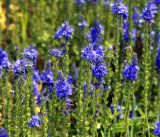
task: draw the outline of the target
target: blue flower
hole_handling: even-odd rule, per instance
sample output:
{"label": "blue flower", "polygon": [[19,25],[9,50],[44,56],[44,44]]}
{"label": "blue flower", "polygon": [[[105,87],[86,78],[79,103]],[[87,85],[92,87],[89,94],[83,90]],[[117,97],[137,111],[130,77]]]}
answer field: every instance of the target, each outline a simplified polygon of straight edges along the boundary
{"label": "blue flower", "polygon": [[129,34],[128,21],[124,19],[123,22],[123,31],[124,35],[123,33],[124,41],[128,42],[129,40]]}
{"label": "blue flower", "polygon": [[57,58],[64,57],[62,56],[66,53],[66,49],[65,48],[61,50],[59,49],[53,48],[50,53],[51,55]]}
{"label": "blue flower", "polygon": [[30,122],[28,124],[29,127],[39,127],[42,123],[39,117],[40,116],[36,116],[34,115],[30,118]]}
{"label": "blue flower", "polygon": [[160,4],[160,0],[154,0],[152,1],[158,5]]}
{"label": "blue flower", "polygon": [[30,47],[26,48],[22,54],[23,56],[24,54],[25,58],[29,59],[31,62],[32,60],[35,65],[37,61],[37,59],[38,53],[36,49],[35,50],[32,46],[28,46]]}
{"label": "blue flower", "polygon": [[53,78],[53,74],[51,70],[47,70],[44,72],[42,72],[41,79],[43,87],[44,89],[46,86],[51,93],[53,91],[54,83]]}
{"label": "blue flower", "polygon": [[132,29],[131,34],[132,38],[132,42],[134,42],[135,44],[136,40],[136,29]]}
{"label": "blue flower", "polygon": [[155,135],[159,137],[160,137],[160,122],[159,121],[155,123],[155,127],[153,133]]}
{"label": "blue flower", "polygon": [[95,63],[97,64],[93,65],[91,69],[92,69],[92,75],[98,79],[100,79],[104,77],[105,75],[106,77],[107,72],[107,68],[105,63]]}
{"label": "blue flower", "polygon": [[86,0],[74,0],[74,1],[76,5],[81,7],[82,6],[85,4],[86,4]]}
{"label": "blue flower", "polygon": [[56,33],[54,35],[55,38],[59,39],[63,38],[67,41],[70,39],[72,39],[72,36],[74,32],[74,28],[71,26],[70,26],[68,21],[67,21],[63,23],[62,23],[61,27],[57,29]]}
{"label": "blue flower", "polygon": [[125,20],[128,16],[128,7],[126,6],[122,3],[121,2],[119,3],[114,2],[113,6],[112,7],[112,13],[116,15],[116,14],[122,16]]}
{"label": "blue flower", "polygon": [[88,27],[87,21],[86,21],[84,17],[82,17],[81,20],[81,22],[78,22],[78,26],[82,29],[86,27]]}
{"label": "blue flower", "polygon": [[32,68],[33,67],[33,63],[29,61],[25,60],[27,59],[21,59],[23,60],[18,60],[14,63],[16,64],[13,64],[13,69],[12,70],[14,73],[14,77],[17,78],[18,78],[22,75],[25,80],[26,78],[26,76],[27,68],[30,67]]}
{"label": "blue flower", "polygon": [[90,33],[91,34],[86,34],[87,39],[92,43],[94,43],[101,44],[102,42],[102,37],[104,33],[104,27],[98,22],[100,21],[96,21],[93,27],[91,28]]}
{"label": "blue flower", "polygon": [[135,25],[139,26],[141,23],[140,14],[137,8],[135,6],[134,8],[134,12],[132,16],[132,19]]}
{"label": "blue flower", "polygon": [[0,74],[1,76],[1,72],[3,68],[9,69],[9,68],[11,65],[10,60],[9,62],[8,54],[0,48]]}
{"label": "blue flower", "polygon": [[65,99],[70,96],[72,95],[72,89],[71,85],[68,81],[63,75],[63,73],[60,73],[58,78],[57,81],[55,88],[56,88],[56,94],[57,98],[61,99],[59,100]]}
{"label": "blue flower", "polygon": [[0,137],[9,137],[7,132],[5,128],[0,127]]}
{"label": "blue flower", "polygon": [[138,59],[136,55],[133,55],[131,64],[126,64],[125,68],[123,70],[122,74],[124,79],[131,81],[135,81],[137,79],[138,75],[139,68],[138,63]]}
{"label": "blue flower", "polygon": [[89,45],[85,47],[82,49],[82,53],[81,57],[84,58],[89,61],[93,63],[102,62],[104,57],[104,48],[101,46],[93,44],[89,44]]}
{"label": "blue flower", "polygon": [[154,22],[154,18],[156,13],[157,13],[158,8],[156,4],[152,2],[149,1],[143,10],[142,17],[143,19],[150,23]]}
{"label": "blue flower", "polygon": [[159,71],[160,69],[160,33],[159,31],[158,38],[158,46],[157,51],[156,62],[156,66]]}

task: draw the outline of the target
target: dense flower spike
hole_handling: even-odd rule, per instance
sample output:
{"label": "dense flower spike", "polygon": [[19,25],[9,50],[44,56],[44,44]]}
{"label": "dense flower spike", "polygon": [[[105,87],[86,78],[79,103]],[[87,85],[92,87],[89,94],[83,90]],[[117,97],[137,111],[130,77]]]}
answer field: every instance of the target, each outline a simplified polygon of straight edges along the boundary
{"label": "dense flower spike", "polygon": [[54,35],[55,38],[59,39],[64,38],[67,42],[70,38],[71,40],[74,32],[74,28],[71,26],[70,26],[68,21],[67,21],[63,23],[62,23],[61,27],[57,29],[56,33]]}
{"label": "dense flower spike", "polygon": [[54,84],[53,77],[53,73],[50,69],[50,62],[48,62],[46,66],[46,68],[45,72],[42,72],[41,79],[43,87],[43,90],[46,86],[51,93],[53,90]]}
{"label": "dense flower spike", "polygon": [[155,127],[153,133],[155,135],[159,137],[160,137],[160,122],[159,121],[155,123]]}
{"label": "dense flower spike", "polygon": [[39,117],[40,116],[36,116],[34,115],[30,118],[30,122],[28,124],[29,127],[39,127],[42,123]]}
{"label": "dense flower spike", "polygon": [[29,67],[33,67],[33,63],[29,61],[28,61],[25,59],[21,60],[17,60],[15,63],[14,65],[13,63],[13,69],[12,70],[14,73],[15,78],[18,78],[22,75],[25,80],[26,78],[26,74],[28,66]]}
{"label": "dense flower spike", "polygon": [[63,57],[63,56],[66,52],[66,51],[65,47],[64,49],[59,49],[53,48],[50,53],[51,55],[57,58]]}
{"label": "dense flower spike", "polygon": [[126,64],[125,68],[123,70],[122,74],[124,79],[131,81],[135,81],[137,79],[138,75],[139,68],[138,63],[138,59],[136,55],[133,55],[132,62],[131,64]]}
{"label": "dense flower spike", "polygon": [[158,46],[157,51],[156,62],[156,66],[159,71],[160,69],[160,33],[159,31],[158,38]]}
{"label": "dense flower spike", "polygon": [[128,42],[129,40],[129,32],[128,21],[124,19],[123,22],[123,31],[124,35],[123,33],[124,41]]}
{"label": "dense flower spike", "polygon": [[104,77],[105,75],[106,77],[107,72],[107,68],[105,64],[106,63],[98,63],[92,66],[92,72],[93,76],[97,78],[98,79],[100,79]]}
{"label": "dense flower spike", "polygon": [[3,68],[4,68],[8,69],[11,65],[10,60],[9,62],[8,54],[0,48],[0,74],[1,76],[1,72]]}
{"label": "dense flower spike", "polygon": [[125,20],[128,16],[128,7],[123,4],[122,2],[118,3],[114,2],[114,4],[112,6],[112,13],[116,15],[116,14],[122,16]]}
{"label": "dense flower spike", "polygon": [[91,34],[86,34],[87,39],[92,43],[94,43],[101,44],[102,42],[102,37],[104,33],[104,27],[98,22],[100,21],[96,21],[93,27],[91,28],[90,33]]}
{"label": "dense flower spike", "polygon": [[158,8],[156,4],[152,2],[149,1],[143,10],[142,17],[144,20],[150,23],[154,22],[155,15],[157,12]]}
{"label": "dense flower spike", "polygon": [[140,27],[141,22],[142,24],[142,19],[140,18],[140,14],[137,8],[135,6],[134,8],[134,12],[132,16],[132,21],[133,19],[134,24]]}
{"label": "dense flower spike", "polygon": [[104,57],[104,48],[101,46],[93,44],[94,45],[90,44],[89,45],[85,47],[82,49],[82,53],[81,57],[84,58],[89,61],[93,63],[102,62]]}
{"label": "dense flower spike", "polygon": [[56,94],[57,98],[61,99],[59,100],[65,99],[70,96],[72,95],[72,88],[70,83],[69,85],[69,83],[65,77],[64,77],[62,73],[60,73],[58,78],[57,81],[55,88],[56,88]]}
{"label": "dense flower spike", "polygon": [[28,60],[33,61],[34,64],[36,64],[37,60],[38,53],[36,49],[35,50],[32,46],[28,46],[30,47],[26,48],[22,54],[26,57],[24,58],[30,59]]}
{"label": "dense flower spike", "polygon": [[0,137],[9,137],[7,132],[6,129],[5,129],[1,127],[0,128]]}
{"label": "dense flower spike", "polygon": [[36,95],[38,94],[38,83],[40,80],[41,79],[40,74],[38,70],[34,70],[33,73],[33,94]]}

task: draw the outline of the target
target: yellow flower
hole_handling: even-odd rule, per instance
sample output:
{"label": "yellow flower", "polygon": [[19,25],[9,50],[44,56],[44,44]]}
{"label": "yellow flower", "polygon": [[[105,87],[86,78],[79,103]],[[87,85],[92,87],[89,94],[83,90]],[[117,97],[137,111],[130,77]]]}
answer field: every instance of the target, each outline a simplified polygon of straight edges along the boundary
{"label": "yellow flower", "polygon": [[6,12],[5,9],[2,8],[2,4],[4,3],[0,2],[0,27],[3,31],[6,27],[6,15],[5,17]]}

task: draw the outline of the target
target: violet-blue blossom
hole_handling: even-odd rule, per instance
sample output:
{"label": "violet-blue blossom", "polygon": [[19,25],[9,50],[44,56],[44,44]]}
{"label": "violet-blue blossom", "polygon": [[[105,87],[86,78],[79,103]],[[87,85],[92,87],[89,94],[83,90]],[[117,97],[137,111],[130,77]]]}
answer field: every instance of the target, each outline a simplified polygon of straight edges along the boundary
{"label": "violet-blue blossom", "polygon": [[87,39],[92,43],[102,44],[100,43],[102,43],[102,39],[104,32],[104,27],[98,22],[100,21],[96,21],[94,24],[94,25],[90,30],[90,35],[88,32],[86,35]]}
{"label": "violet-blue blossom", "polygon": [[53,48],[50,53],[51,55],[57,58],[63,57],[64,54],[65,56],[66,50],[64,47],[63,49]]}
{"label": "violet-blue blossom", "polygon": [[116,15],[116,14],[122,16],[125,20],[128,16],[128,7],[123,4],[122,2],[118,3],[114,2],[114,4],[112,6],[112,13]]}
{"label": "violet-blue blossom", "polygon": [[55,32],[54,37],[58,39],[62,39],[62,38],[66,40],[67,41],[70,39],[72,39],[74,31],[74,28],[71,26],[70,26],[68,21],[67,21],[63,23],[62,23],[61,27],[57,29],[56,34]]}
{"label": "violet-blue blossom", "polygon": [[1,127],[0,128],[0,137],[9,137],[7,132],[5,128]]}
{"label": "violet-blue blossom", "polygon": [[137,79],[139,70],[138,61],[138,59],[136,55],[133,55],[131,64],[126,64],[125,68],[124,68],[122,73],[123,77],[125,80],[134,81]]}
{"label": "violet-blue blossom", "polygon": [[3,68],[8,69],[10,68],[11,64],[9,60],[8,55],[4,50],[0,48],[0,76]]}
{"label": "violet-blue blossom", "polygon": [[107,72],[107,68],[105,63],[96,63],[98,64],[94,64],[91,69],[92,69],[92,75],[98,79],[100,79],[104,77],[105,75],[106,77]]}
{"label": "violet-blue blossom", "polygon": [[39,116],[37,116],[34,115],[30,118],[30,122],[28,124],[29,127],[39,127],[42,123],[41,118],[40,120]]}
{"label": "violet-blue blossom", "polygon": [[155,15],[157,12],[158,8],[156,4],[150,1],[145,5],[145,6],[142,12],[142,18],[149,23],[150,23],[154,22]]}
{"label": "violet-blue blossom", "polygon": [[24,54],[25,58],[29,59],[31,62],[32,60],[35,65],[37,61],[37,59],[38,53],[36,49],[31,46],[30,46],[26,48],[22,54],[23,56]]}
{"label": "violet-blue blossom", "polygon": [[34,67],[33,66],[33,63],[25,59],[21,59],[23,60],[17,60],[13,65],[13,69],[12,70],[14,73],[15,78],[20,78],[18,77],[23,76],[24,79],[26,79],[26,76],[27,68],[31,67],[30,68]]}
{"label": "violet-blue blossom", "polygon": [[160,137],[160,122],[158,120],[154,125],[153,135],[154,134],[156,136]]}
{"label": "violet-blue blossom", "polygon": [[93,44],[89,44],[89,45],[83,48],[82,51],[81,57],[93,63],[102,62],[104,57],[104,48],[102,46]]}
{"label": "violet-blue blossom", "polygon": [[61,99],[59,100],[65,99],[70,96],[72,95],[72,89],[71,85],[68,81],[64,76],[62,73],[60,73],[57,79],[57,82],[55,86],[56,90],[56,94],[57,98]]}

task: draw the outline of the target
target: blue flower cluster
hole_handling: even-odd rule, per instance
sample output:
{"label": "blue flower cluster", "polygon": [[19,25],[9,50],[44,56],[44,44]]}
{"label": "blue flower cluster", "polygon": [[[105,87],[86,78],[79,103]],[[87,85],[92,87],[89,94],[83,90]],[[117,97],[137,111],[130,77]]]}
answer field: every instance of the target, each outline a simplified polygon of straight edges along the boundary
{"label": "blue flower cluster", "polygon": [[119,15],[122,16],[125,20],[128,16],[128,7],[123,4],[122,2],[118,3],[114,2],[113,6],[112,7],[112,13],[116,15]]}
{"label": "blue flower cluster", "polygon": [[160,69],[160,33],[159,31],[158,38],[158,46],[157,51],[156,62],[156,66],[159,71]]}
{"label": "blue flower cluster", "polygon": [[46,66],[46,68],[44,72],[42,72],[41,79],[43,88],[42,86],[43,90],[44,88],[48,88],[49,91],[52,92],[54,87],[53,74],[53,73],[50,69],[50,63],[52,62],[48,62]]}
{"label": "blue flower cluster", "polygon": [[155,15],[157,12],[158,8],[156,4],[152,2],[149,1],[145,6],[145,7],[142,12],[144,12],[142,14],[142,18],[149,23],[155,22],[154,21]]}
{"label": "blue flower cluster", "polygon": [[30,60],[31,62],[32,60],[35,65],[37,61],[37,59],[38,53],[36,49],[35,50],[32,46],[28,46],[30,47],[26,48],[22,54],[23,56],[24,54],[25,58]]}
{"label": "blue flower cluster", "polygon": [[[71,26],[70,26],[68,21],[67,21],[63,23],[62,23],[61,27],[57,29],[56,33],[54,35],[55,38],[60,39],[65,39],[66,42],[67,42],[71,39],[72,39],[74,31],[74,28]],[[65,45],[63,42],[62,47],[62,49],[53,48],[50,53],[50,55],[55,56],[53,57],[59,58],[63,57],[64,54],[65,56],[66,50],[66,46],[67,46],[65,42]]]}
{"label": "blue flower cluster", "polygon": [[159,121],[155,123],[155,128],[153,132],[153,134],[159,137],[160,137],[160,122]]}
{"label": "blue flower cluster", "polygon": [[51,55],[57,58],[63,57],[63,56],[66,52],[66,51],[65,47],[64,49],[61,49],[53,48],[50,53]]}
{"label": "blue flower cluster", "polygon": [[37,116],[34,115],[30,118],[30,122],[28,124],[29,127],[39,127],[42,123],[41,118],[40,120],[39,116]]}
{"label": "blue flower cluster", "polygon": [[107,68],[105,63],[97,63],[99,64],[94,64],[92,68],[92,72],[93,76],[97,78],[97,79],[101,79],[103,77],[107,74]]}
{"label": "blue flower cluster", "polygon": [[102,43],[102,39],[104,32],[104,27],[98,22],[100,21],[96,21],[93,27],[91,27],[90,34],[87,33],[86,36],[88,40],[92,43],[102,44],[100,43]]}
{"label": "blue flower cluster", "polygon": [[129,40],[129,31],[128,22],[125,18],[123,21],[123,33],[124,41],[128,42]]}
{"label": "blue flower cluster", "polygon": [[158,5],[160,4],[160,0],[154,0],[152,1]]}
{"label": "blue flower cluster", "polygon": [[1,77],[2,70],[3,68],[8,69],[10,68],[11,64],[8,57],[8,54],[0,48],[0,75]]}
{"label": "blue flower cluster", "polygon": [[126,64],[125,68],[124,68],[122,73],[123,77],[125,80],[134,81],[137,79],[138,75],[139,68],[138,63],[138,59],[136,55],[134,54],[132,58],[132,60],[131,64]]}
{"label": "blue flower cluster", "polygon": [[59,100],[66,99],[68,96],[69,98],[72,94],[72,87],[70,83],[68,81],[64,76],[63,73],[60,73],[58,79],[57,77],[57,82],[55,86],[56,90],[56,94],[57,98],[61,99]]}
{"label": "blue flower cluster", "polygon": [[85,47],[82,49],[82,53],[81,57],[86,59],[88,61],[92,63],[95,63],[102,62],[104,57],[104,48],[101,46],[94,44],[89,44],[89,45]]}
{"label": "blue flower cluster", "polygon": [[7,132],[5,128],[0,127],[0,137],[9,137]]}
{"label": "blue flower cluster", "polygon": [[99,2],[99,0],[76,0],[74,1],[76,5],[80,7],[86,4],[86,3],[90,3],[94,5],[98,4]]}
{"label": "blue flower cluster", "polygon": [[93,76],[100,80],[102,78],[107,74],[107,68],[104,62],[104,49],[102,45],[101,47],[103,32],[104,34],[104,29],[102,25],[97,21],[96,21],[94,26],[91,29],[90,34],[87,34],[87,38],[88,38],[90,42],[89,45],[83,48],[82,47],[82,52],[81,57],[85,59],[91,63],[93,64],[91,69],[92,71]]}
{"label": "blue flower cluster", "polygon": [[55,38],[60,39],[62,38],[66,40],[67,42],[70,38],[71,40],[74,32],[74,28],[71,26],[70,26],[68,21],[67,21],[63,23],[62,23],[61,27],[57,29],[56,33],[54,35]]}
{"label": "blue flower cluster", "polygon": [[12,71],[14,72],[14,76],[16,79],[20,77],[21,75],[25,81],[26,78],[26,74],[27,70],[28,67],[32,68],[33,67],[33,63],[25,59],[19,60],[19,59],[13,64],[13,68]]}

